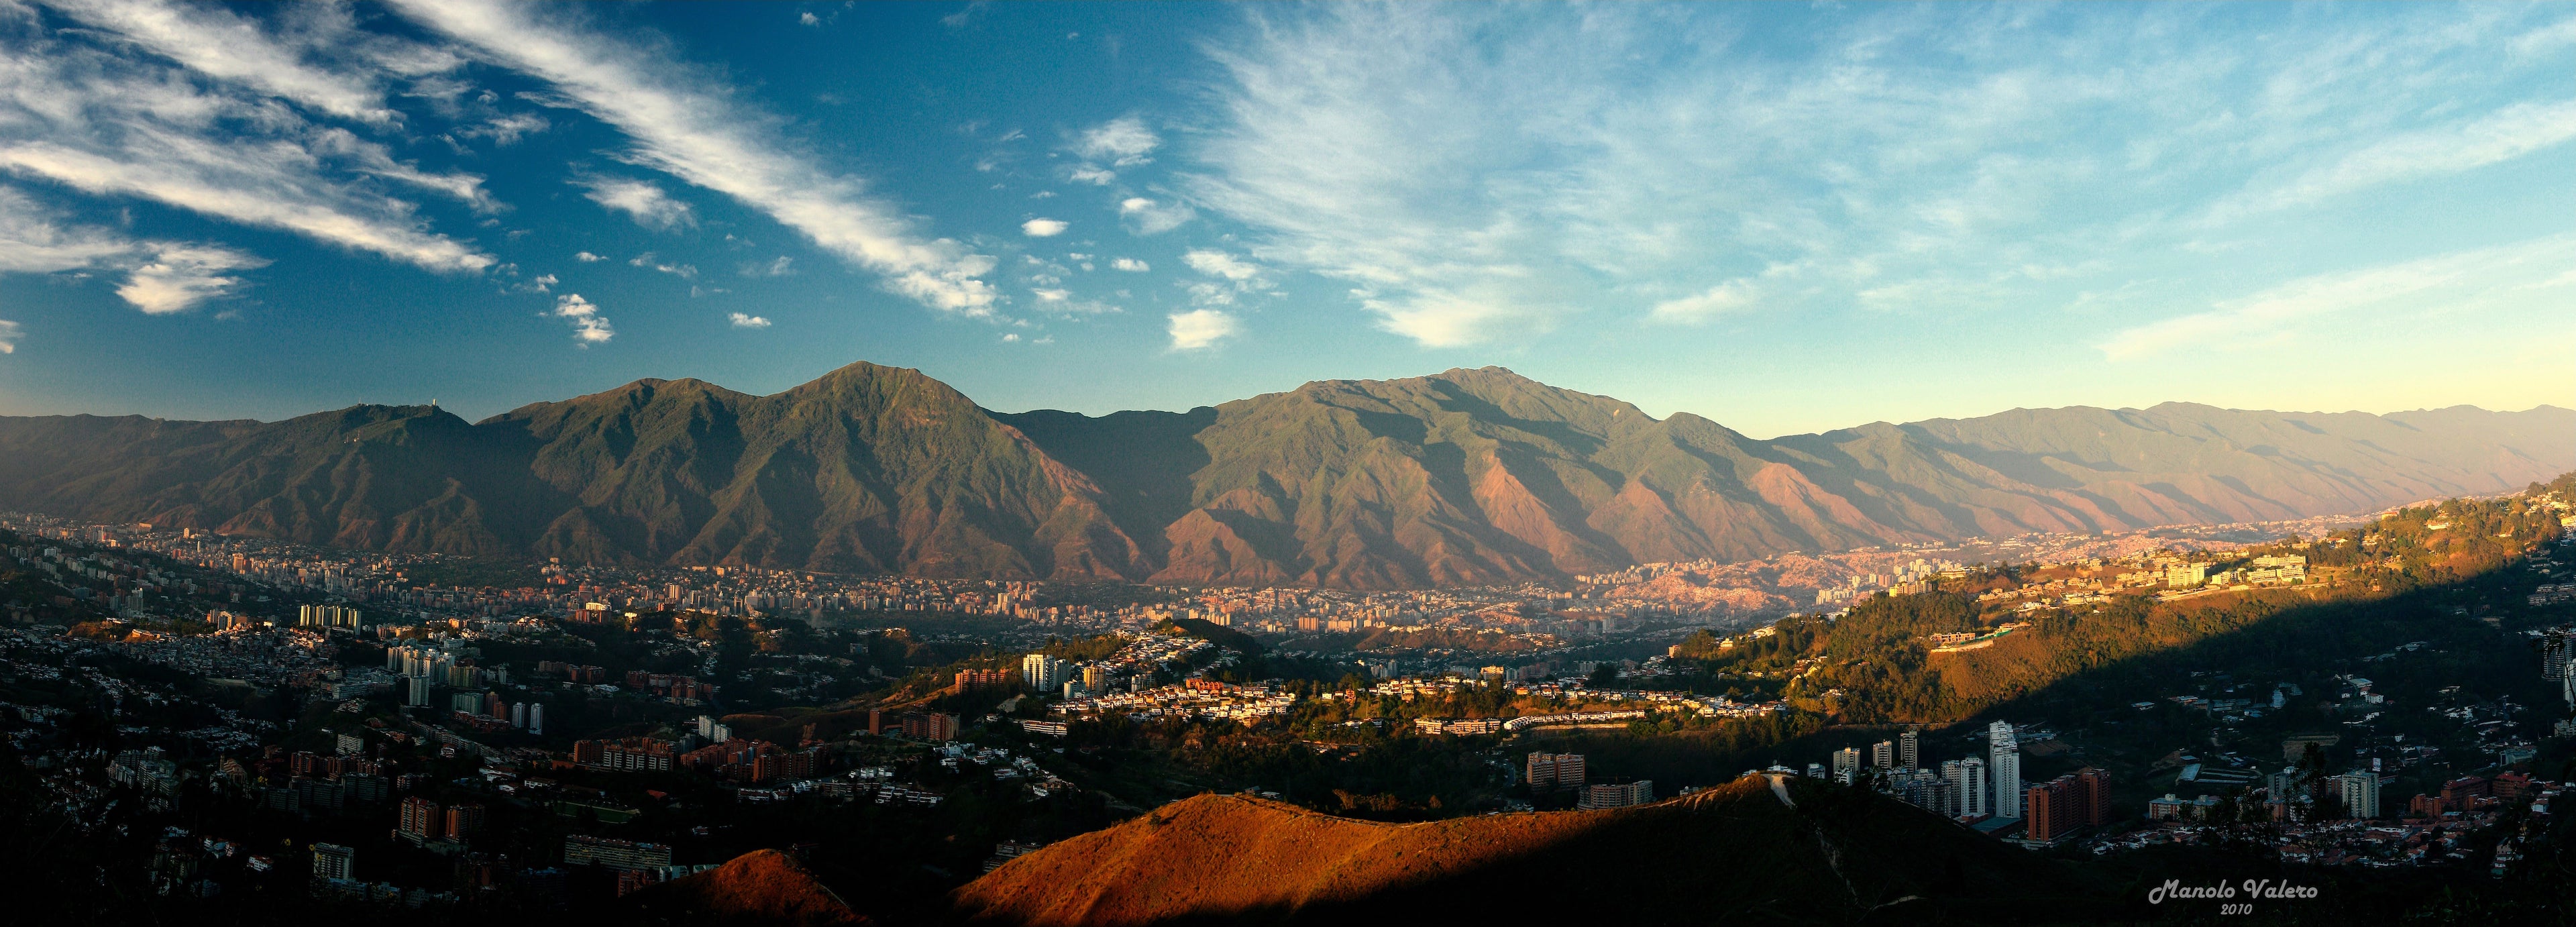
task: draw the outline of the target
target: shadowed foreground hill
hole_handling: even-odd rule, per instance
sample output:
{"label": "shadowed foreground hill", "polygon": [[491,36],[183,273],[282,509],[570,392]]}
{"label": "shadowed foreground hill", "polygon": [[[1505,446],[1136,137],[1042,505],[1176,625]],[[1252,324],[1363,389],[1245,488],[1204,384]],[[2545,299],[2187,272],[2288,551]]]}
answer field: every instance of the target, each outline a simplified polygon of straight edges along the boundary
{"label": "shadowed foreground hill", "polygon": [[2108,912],[2108,903],[2056,864],[1883,797],[1795,778],[1783,780],[1788,803],[1760,776],[1650,806],[1606,811],[1507,814],[1398,825],[1337,818],[1283,804],[1239,797],[1203,796],[1179,802],[1109,829],[1066,840],[1015,860],[957,891],[957,915],[971,923],[1013,925],[1278,924],[1389,923],[1400,917],[1476,924],[1564,916],[1585,923],[1805,924],[1875,922],[2074,922]]}
{"label": "shadowed foreground hill", "polygon": [[782,927],[852,927],[874,923],[851,909],[787,855],[774,850],[761,850],[743,855],[718,868],[647,889],[620,903],[627,913],[618,920],[629,923],[707,925],[778,925]]}

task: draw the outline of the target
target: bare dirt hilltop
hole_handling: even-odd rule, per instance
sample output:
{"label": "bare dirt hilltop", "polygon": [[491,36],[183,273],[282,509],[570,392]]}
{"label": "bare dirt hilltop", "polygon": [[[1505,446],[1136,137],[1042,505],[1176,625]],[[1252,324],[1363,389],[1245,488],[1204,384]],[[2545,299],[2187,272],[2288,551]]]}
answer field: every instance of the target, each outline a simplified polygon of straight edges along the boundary
{"label": "bare dirt hilltop", "polygon": [[731,860],[719,868],[646,889],[627,899],[628,923],[724,925],[782,925],[786,927],[857,927],[874,922],[854,911],[788,855],[774,850],[758,850]]}
{"label": "bare dirt hilltop", "polygon": [[1648,806],[1605,811],[1502,814],[1415,824],[1387,824],[1332,817],[1273,801],[1204,795],[1016,859],[954,893],[955,913],[972,924],[1065,925],[1387,923],[1399,918],[1471,923],[1561,915],[1598,923],[1766,924],[1971,922],[1982,923],[2077,922],[2109,912],[2099,893],[2054,863],[1916,809],[1855,790],[1749,776],[1725,786]]}

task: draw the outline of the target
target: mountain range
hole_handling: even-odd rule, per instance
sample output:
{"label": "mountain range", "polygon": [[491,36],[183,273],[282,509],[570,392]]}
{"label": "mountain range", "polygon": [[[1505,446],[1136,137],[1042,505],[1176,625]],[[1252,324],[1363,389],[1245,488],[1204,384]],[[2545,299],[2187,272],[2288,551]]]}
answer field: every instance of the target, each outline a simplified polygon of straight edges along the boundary
{"label": "mountain range", "polygon": [[1548,580],[1646,562],[1727,559],[2047,531],[2096,531],[2367,512],[2418,499],[2506,491],[2576,468],[2576,411],[2548,406],[2512,413],[2465,407],[2386,414],[2245,411],[2175,403],[2144,409],[2056,408],[1754,439],[1687,412],[1659,420],[1618,399],[1554,388],[1494,366],[1391,381],[1337,380],[1184,412],[993,412],[919,371],[857,363],[776,395],[753,396],[692,379],[642,381],[565,401],[536,403],[472,424],[435,407],[359,406],[280,421],[178,422],[134,416],[0,417],[0,507],[107,522],[143,522],[357,549],[639,565],[729,563],[846,573],[1392,589]]}

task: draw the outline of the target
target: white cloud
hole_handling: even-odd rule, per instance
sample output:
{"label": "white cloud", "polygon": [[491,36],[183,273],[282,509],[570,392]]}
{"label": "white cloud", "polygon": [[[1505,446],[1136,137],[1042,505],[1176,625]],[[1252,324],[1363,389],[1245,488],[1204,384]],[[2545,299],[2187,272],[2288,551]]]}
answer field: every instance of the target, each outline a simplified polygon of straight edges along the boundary
{"label": "white cloud", "polygon": [[575,256],[576,260],[585,263],[594,263],[609,260],[607,257],[586,251],[579,251]]}
{"label": "white cloud", "polygon": [[2576,281],[2566,268],[2576,267],[2576,234],[2553,237],[2351,271],[2313,275],[2272,287],[2247,297],[2220,302],[2208,310],[2123,329],[2097,346],[2110,361],[2129,361],[2166,354],[2273,349],[2299,339],[2329,345],[2322,332],[2350,338],[2360,326],[2374,319],[2401,319],[2409,329],[2433,330],[2444,326],[2424,320],[2447,315],[2479,315],[2497,307],[2564,305]]}
{"label": "white cloud", "polygon": [[647,252],[629,260],[629,266],[654,270],[661,273],[670,274],[686,279],[694,279],[698,270],[692,265],[681,263],[666,263],[658,261],[652,252]]}
{"label": "white cloud", "polygon": [[[2520,102],[2456,124],[2376,140],[2325,167],[2313,170],[2275,189],[2252,194],[2250,208],[2276,208],[2306,204],[2384,184],[2462,172],[2527,155],[2576,139],[2576,100],[2545,103]],[[2221,203],[2218,217],[2231,218],[2233,204]]]}
{"label": "white cloud", "polygon": [[401,0],[395,5],[411,18],[474,47],[492,61],[551,83],[565,102],[625,132],[634,143],[626,158],[761,210],[848,261],[885,276],[888,288],[938,309],[973,316],[990,315],[996,291],[980,277],[994,269],[993,258],[969,252],[952,240],[924,238],[900,209],[869,194],[864,181],[827,170],[778,137],[778,118],[743,103],[729,88],[701,83],[668,63],[661,49],[640,47],[564,24],[559,11],[501,3],[458,0]]}
{"label": "white cloud", "polygon": [[1135,233],[1143,235],[1159,234],[1177,227],[1195,218],[1195,212],[1188,205],[1178,203],[1166,204],[1144,197],[1130,197],[1121,201],[1119,211]]}
{"label": "white cloud", "polygon": [[1033,237],[1051,237],[1062,233],[1070,227],[1068,222],[1044,218],[1034,218],[1023,222],[1021,228],[1024,234]]}
{"label": "white cloud", "polygon": [[147,314],[166,314],[186,310],[212,298],[225,295],[241,281],[224,273],[234,270],[264,266],[270,262],[220,246],[165,246],[147,262],[133,269],[117,295]]}
{"label": "white cloud", "polygon": [[1076,165],[1066,168],[1065,178],[1075,182],[1104,186],[1109,185],[1117,180],[1116,172],[1088,165]]}
{"label": "white cloud", "polygon": [[1031,291],[1041,303],[1057,303],[1066,301],[1070,296],[1070,292],[1063,289],[1054,289],[1038,288]]}
{"label": "white cloud", "polygon": [[[497,262],[492,256],[426,229],[414,204],[382,194],[374,180],[387,180],[453,196],[484,212],[496,209],[473,175],[430,173],[394,159],[383,146],[337,128],[318,125],[265,95],[273,87],[327,111],[364,111],[364,107],[311,86],[264,84],[246,92],[235,85],[240,62],[276,51],[242,47],[177,58],[217,69],[215,81],[147,59],[123,58],[76,41],[95,34],[68,30],[9,42],[0,67],[0,171],[51,181],[95,196],[142,198],[239,224],[278,229],[438,271],[479,271]],[[156,21],[146,7],[109,4],[81,10],[159,36],[176,35],[229,15],[176,11]]]}
{"label": "white cloud", "polygon": [[739,269],[740,275],[748,277],[782,277],[794,274],[792,257],[782,255],[766,263],[753,263],[742,265]]}
{"label": "white cloud", "polygon": [[20,323],[8,320],[0,320],[0,354],[13,354],[18,342],[22,339],[23,331]]}
{"label": "white cloud", "polygon": [[551,128],[551,123],[536,113],[516,113],[494,116],[477,125],[458,129],[455,134],[465,137],[490,138],[496,146],[505,147],[515,144],[525,136],[545,132]]}
{"label": "white cloud", "polygon": [[2184,8],[1959,9],[1932,16],[1896,7],[1833,8],[1806,21],[1801,54],[1747,53],[1748,37],[1775,28],[1722,7],[1343,5],[1247,7],[1245,25],[1206,46],[1223,76],[1174,182],[1192,206],[1240,222],[1246,250],[1267,264],[1342,280],[1382,327],[1430,346],[1531,338],[1585,312],[1681,323],[1752,305],[1815,313],[1869,307],[1951,316],[2060,305],[2076,291],[2117,289],[2193,239],[2278,236],[2280,230],[2212,232],[2199,217],[2233,190],[2317,198],[2564,149],[2576,118],[2544,56],[2515,59],[2504,48],[2549,14],[2502,8],[2468,18],[2422,7],[2245,29]]}
{"label": "white cloud", "polygon": [[628,214],[638,225],[660,230],[696,225],[692,208],[688,203],[670,197],[657,185],[647,181],[601,177],[580,177],[569,182],[586,190],[584,197],[606,208]]}
{"label": "white cloud", "polygon": [[941,18],[941,23],[951,29],[958,29],[967,26],[981,10],[988,4],[989,0],[972,0],[962,8]]}
{"label": "white cloud", "polygon": [[1085,161],[1073,178],[1088,183],[1108,183],[1118,177],[1109,167],[1141,167],[1155,161],[1146,156],[1162,145],[1162,138],[1144,126],[1144,119],[1133,116],[1118,116],[1074,136],[1074,152]]}
{"label": "white cloud", "polygon": [[1216,342],[1240,334],[1240,324],[1234,316],[1217,309],[1204,308],[1182,313],[1171,314],[1168,318],[1168,329],[1172,350],[1195,350],[1210,347]]}
{"label": "white cloud", "polygon": [[799,13],[799,23],[806,26],[819,26],[822,22],[821,18],[809,11]]}
{"label": "white cloud", "polygon": [[1260,275],[1260,267],[1219,250],[1205,249],[1195,249],[1184,253],[1183,260],[1185,264],[1200,273],[1239,282],[1250,280]]}
{"label": "white cloud", "polygon": [[293,186],[294,176],[259,171],[257,163],[237,164],[252,170],[228,171],[211,163],[188,163],[200,155],[219,160],[221,153],[182,142],[191,150],[166,152],[180,156],[167,160],[125,161],[42,142],[0,144],[0,168],[53,180],[89,193],[134,195],[241,223],[298,232],[326,242],[374,252],[433,270],[479,271],[492,265],[496,259],[443,236],[421,232],[407,223],[355,215]]}
{"label": "white cloud", "polygon": [[483,189],[483,176],[463,172],[437,173],[422,171],[412,164],[393,162],[381,147],[362,141],[342,130],[335,129],[319,135],[316,146],[350,158],[353,171],[406,184],[430,192],[442,194],[466,204],[474,212],[487,215],[504,211],[505,207]]}
{"label": "white cloud", "polygon": [[1114,270],[1139,273],[1149,272],[1151,268],[1147,262],[1137,259],[1122,257],[1113,260],[1110,265]]}
{"label": "white cloud", "polygon": [[61,226],[42,209],[17,191],[0,187],[0,273],[50,273],[112,264],[137,252],[142,245],[102,229]]}
{"label": "white cloud", "polygon": [[608,320],[598,312],[598,307],[578,294],[564,294],[558,298],[553,315],[570,321],[573,327],[575,341],[583,347],[608,341],[615,335]]}
{"label": "white cloud", "polygon": [[1080,133],[1072,148],[1073,152],[1089,161],[1104,163],[1116,169],[1152,163],[1149,155],[1161,145],[1161,139],[1136,116],[1130,115],[1111,120]]}
{"label": "white cloud", "polygon": [[214,245],[130,240],[105,229],[63,226],[19,192],[0,187],[0,273],[46,273],[94,268],[125,271],[127,281],[116,290],[120,297],[148,314],[164,314],[185,310],[207,300],[228,294],[240,281],[226,272],[267,266],[268,261],[239,251]]}
{"label": "white cloud", "polygon": [[90,25],[113,32],[134,43],[210,77],[241,84],[337,116],[380,125],[400,121],[400,114],[383,106],[382,95],[369,78],[307,66],[299,50],[277,42],[251,22],[221,10],[149,0],[47,0],[51,6]]}
{"label": "white cloud", "polygon": [[772,323],[764,317],[750,315],[740,312],[734,312],[729,315],[730,324],[735,328],[764,329],[770,327]]}
{"label": "white cloud", "polygon": [[1754,304],[1752,288],[1747,280],[1739,279],[1722,283],[1698,294],[1657,303],[1651,309],[1650,316],[1657,321],[1684,323],[1696,323],[1748,308]]}

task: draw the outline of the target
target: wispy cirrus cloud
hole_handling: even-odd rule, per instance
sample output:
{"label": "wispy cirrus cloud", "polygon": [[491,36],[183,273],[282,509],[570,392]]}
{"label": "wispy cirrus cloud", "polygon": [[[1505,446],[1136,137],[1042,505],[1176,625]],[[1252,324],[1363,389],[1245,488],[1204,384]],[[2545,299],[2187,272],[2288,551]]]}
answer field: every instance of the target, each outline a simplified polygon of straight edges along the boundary
{"label": "wispy cirrus cloud", "polygon": [[601,34],[572,22],[580,13],[490,2],[402,0],[394,5],[409,18],[470,47],[477,56],[551,84],[562,102],[622,131],[632,144],[623,157],[762,211],[845,260],[884,276],[889,289],[941,310],[974,317],[994,312],[997,293],[982,277],[996,266],[992,257],[973,253],[952,240],[927,237],[898,208],[870,193],[865,180],[826,169],[784,138],[778,118],[674,61],[667,50]]}
{"label": "wispy cirrus cloud", "polygon": [[312,66],[305,49],[278,40],[252,22],[222,10],[151,0],[45,0],[47,5],[217,80],[230,81],[336,116],[373,124],[398,123],[401,115],[383,104],[383,93],[370,74]]}
{"label": "wispy cirrus cloud", "polygon": [[242,281],[231,272],[267,266],[268,261],[234,249],[208,244],[136,240],[102,228],[65,225],[16,190],[0,188],[0,273],[48,273],[83,270],[120,271],[126,279],[116,290],[121,299],[149,314],[171,314],[232,293]]}
{"label": "wispy cirrus cloud", "polygon": [[697,274],[697,268],[693,265],[677,262],[665,262],[658,259],[656,254],[647,252],[632,259],[628,262],[630,266],[672,275],[687,279],[694,279]]}
{"label": "wispy cirrus cloud", "polygon": [[2449,124],[2371,141],[2320,168],[2309,170],[2286,182],[2255,188],[2216,207],[2214,220],[2233,218],[2239,212],[2299,206],[2391,183],[2451,175],[2532,154],[2576,139],[2576,100],[2516,103]]}
{"label": "wispy cirrus cloud", "polygon": [[[2206,218],[2234,201],[2313,202],[2559,151],[2576,129],[2564,99],[2533,99],[2517,86],[2558,63],[2545,50],[2567,16],[2545,8],[2393,8],[2247,30],[2220,7],[1854,8],[1818,16],[1785,46],[1740,8],[1335,5],[1247,8],[1245,27],[1210,43],[1218,111],[1185,146],[1177,184],[1197,206],[1246,228],[1251,253],[1271,264],[1341,280],[1381,328],[1430,347],[1530,339],[1585,313],[1672,324],[1704,324],[1757,311],[1968,314],[2062,305],[2069,289],[2115,290],[2214,234]],[[2238,231],[2252,214],[2238,207],[2220,225]]]}
{"label": "wispy cirrus cloud", "polygon": [[1162,145],[1162,140],[1137,116],[1128,114],[1085,130],[1077,135],[1067,149],[1081,160],[1065,169],[1066,177],[1077,182],[1099,185],[1115,183],[1120,169],[1142,166],[1152,162],[1150,155]]}
{"label": "wispy cirrus cloud", "polygon": [[103,229],[67,226],[18,191],[0,186],[0,273],[48,273],[107,265],[142,250],[139,243]]}
{"label": "wispy cirrus cloud", "polygon": [[290,103],[329,113],[374,118],[374,98],[355,82],[326,80],[320,71],[262,71],[260,63],[294,56],[250,25],[225,13],[126,2],[66,6],[103,34],[153,49],[202,33],[230,48],[171,55],[181,66],[116,54],[112,40],[105,46],[28,30],[4,38],[10,51],[0,66],[0,172],[48,182],[96,196],[148,200],[232,223],[274,229],[438,271],[479,272],[497,262],[489,253],[427,229],[414,203],[385,194],[379,180],[452,197],[482,213],[499,210],[476,175],[422,170],[344,129],[306,119]]}
{"label": "wispy cirrus cloud", "polygon": [[2331,331],[2348,338],[2364,327],[2396,321],[2418,329],[2444,316],[2511,311],[2530,313],[2568,305],[2576,286],[2576,233],[2296,279],[2241,298],[2226,300],[2202,311],[2123,329],[2097,346],[2109,361],[2134,361],[2180,353],[2237,352],[2273,349],[2292,341],[2316,339]]}

